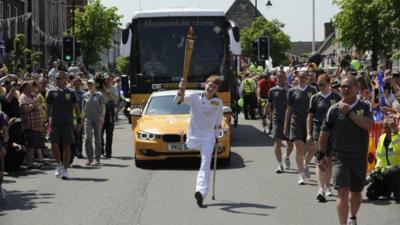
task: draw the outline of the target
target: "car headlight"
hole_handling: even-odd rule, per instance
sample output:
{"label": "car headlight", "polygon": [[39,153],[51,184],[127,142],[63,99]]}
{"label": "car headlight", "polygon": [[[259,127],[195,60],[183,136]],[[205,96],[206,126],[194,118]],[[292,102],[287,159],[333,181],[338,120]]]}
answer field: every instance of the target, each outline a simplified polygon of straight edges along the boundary
{"label": "car headlight", "polygon": [[222,138],[226,135],[227,131],[226,129],[222,129],[221,130],[217,130],[216,129],[215,134],[217,138]]}
{"label": "car headlight", "polygon": [[147,132],[141,131],[139,131],[138,134],[138,138],[142,140],[151,140],[149,141],[155,140],[156,136],[155,134]]}

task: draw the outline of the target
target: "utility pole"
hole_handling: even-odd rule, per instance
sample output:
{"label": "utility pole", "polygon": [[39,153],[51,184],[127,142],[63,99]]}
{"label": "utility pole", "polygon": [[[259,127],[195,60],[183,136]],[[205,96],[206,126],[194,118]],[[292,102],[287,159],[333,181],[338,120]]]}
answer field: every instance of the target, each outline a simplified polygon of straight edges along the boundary
{"label": "utility pole", "polygon": [[313,31],[312,32],[312,52],[315,52],[315,0],[312,0],[312,26]]}
{"label": "utility pole", "polygon": [[75,53],[76,55],[75,50],[75,42],[76,44],[75,35],[75,0],[72,0],[72,29],[73,45],[73,59],[72,61],[74,65],[75,63],[76,58]]}

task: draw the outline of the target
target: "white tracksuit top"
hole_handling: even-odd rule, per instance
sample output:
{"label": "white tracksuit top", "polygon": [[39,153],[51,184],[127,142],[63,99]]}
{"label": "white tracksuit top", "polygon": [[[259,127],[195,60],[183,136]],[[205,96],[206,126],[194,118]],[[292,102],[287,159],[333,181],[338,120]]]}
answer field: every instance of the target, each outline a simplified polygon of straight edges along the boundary
{"label": "white tracksuit top", "polygon": [[207,99],[204,92],[200,93],[190,93],[185,95],[184,99],[184,103],[189,104],[191,108],[191,118],[188,131],[186,143],[189,148],[195,148],[200,146],[204,142],[214,142],[216,137],[216,131],[219,127],[221,123],[223,116],[223,103],[221,99],[216,96],[211,99]]}

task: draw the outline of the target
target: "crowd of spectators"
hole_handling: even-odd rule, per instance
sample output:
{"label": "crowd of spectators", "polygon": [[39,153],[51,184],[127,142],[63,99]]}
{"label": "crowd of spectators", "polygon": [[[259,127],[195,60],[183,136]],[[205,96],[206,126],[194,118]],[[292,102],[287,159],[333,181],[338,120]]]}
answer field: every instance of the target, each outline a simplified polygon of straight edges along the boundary
{"label": "crowd of spectators", "polygon": [[[67,168],[72,162],[74,157],[84,158],[83,152],[86,152],[87,161],[86,165],[90,166],[93,162],[93,155],[92,138],[94,138],[95,146],[95,161],[93,165],[101,165],[100,159],[102,153],[104,158],[112,158],[112,143],[115,120],[118,119],[119,103],[121,92],[120,78],[111,74],[91,74],[83,67],[73,66],[69,67],[61,61],[55,61],[50,71],[40,70],[36,72],[11,74],[5,65],[0,67],[0,150],[0,197],[5,199],[5,193],[2,183],[4,174],[28,171],[34,169],[41,169],[54,165],[54,160],[57,162],[55,175],[67,180],[69,176]],[[66,126],[71,126],[71,133],[65,130]],[[83,138],[85,138],[85,151],[83,151]]]}

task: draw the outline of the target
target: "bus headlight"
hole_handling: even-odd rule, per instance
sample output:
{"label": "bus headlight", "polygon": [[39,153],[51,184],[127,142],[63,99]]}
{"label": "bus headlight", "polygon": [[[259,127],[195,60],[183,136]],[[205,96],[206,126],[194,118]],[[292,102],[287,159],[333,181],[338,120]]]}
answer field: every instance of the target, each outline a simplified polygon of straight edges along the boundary
{"label": "bus headlight", "polygon": [[142,140],[147,140],[151,141],[155,140],[156,136],[155,134],[147,132],[141,131],[139,131],[138,134],[138,138]]}

